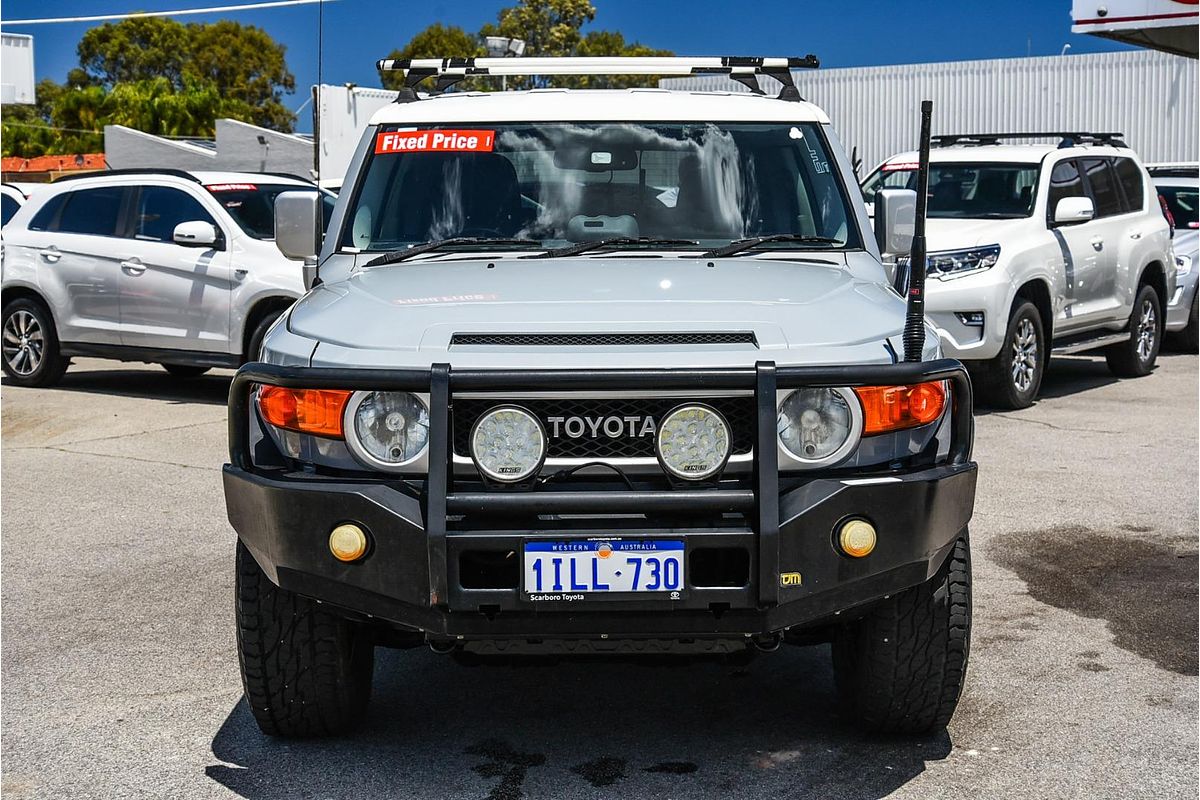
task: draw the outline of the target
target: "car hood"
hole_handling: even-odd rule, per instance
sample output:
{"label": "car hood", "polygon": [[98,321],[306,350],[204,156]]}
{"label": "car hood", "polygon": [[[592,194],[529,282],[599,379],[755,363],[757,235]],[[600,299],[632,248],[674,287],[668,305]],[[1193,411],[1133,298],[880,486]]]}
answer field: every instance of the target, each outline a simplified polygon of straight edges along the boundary
{"label": "car hood", "polygon": [[928,251],[932,252],[963,249],[992,244],[1001,244],[1017,233],[1017,229],[1029,224],[1029,218],[1013,219],[957,219],[931,218],[926,221],[926,230]]}
{"label": "car hood", "polygon": [[[600,257],[565,259],[461,259],[412,262],[360,270],[344,280],[317,288],[291,310],[288,331],[318,342],[312,364],[423,366],[445,360],[457,366],[664,366],[751,365],[759,359],[786,363],[886,363],[893,360],[883,341],[902,332],[905,302],[892,291],[874,282],[853,278],[839,254],[818,262],[794,260]],[[752,332],[754,344],[654,344],[529,346],[462,344],[451,339],[462,333],[617,333]]]}

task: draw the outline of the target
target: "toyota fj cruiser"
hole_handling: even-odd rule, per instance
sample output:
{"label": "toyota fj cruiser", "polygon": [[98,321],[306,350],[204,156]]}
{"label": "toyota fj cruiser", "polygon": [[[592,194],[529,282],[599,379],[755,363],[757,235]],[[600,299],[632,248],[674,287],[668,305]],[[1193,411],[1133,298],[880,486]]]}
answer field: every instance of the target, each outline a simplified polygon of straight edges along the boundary
{"label": "toyota fj cruiser", "polygon": [[[874,731],[927,732],[945,727],[959,699],[968,657],[971,587],[968,536],[976,482],[970,381],[959,362],[939,358],[938,340],[921,316],[917,275],[909,304],[889,285],[879,251],[903,252],[920,240],[921,210],[914,191],[889,191],[872,231],[845,154],[822,110],[800,100],[790,70],[817,66],[811,58],[459,59],[381,62],[407,76],[399,101],[376,114],[362,140],[323,242],[315,194],[284,194],[276,201],[276,243],[291,258],[304,259],[309,292],[266,334],[261,361],[240,369],[230,390],[230,458],[223,472],[229,519],[237,532],[237,636],[246,697],[261,730],[286,737],[341,732],[361,719],[371,686],[374,646],[422,646],[475,659],[497,654],[742,654],[831,641],[839,691],[850,715]],[[759,74],[782,82],[780,96],[639,89],[415,94],[419,80],[435,76],[439,90],[466,74],[686,74],[722,72],[757,88]]]}
{"label": "toyota fj cruiser", "polygon": [[[1003,408],[1024,408],[1035,402],[1050,355],[1102,350],[1113,373],[1126,378],[1146,375],[1153,369],[1162,340],[1165,311],[1174,291],[1175,269],[1169,227],[1146,170],[1118,133],[1018,133],[935,136],[929,178],[928,314],[947,353],[969,364],[982,397]],[[863,184],[864,199],[871,205],[879,188],[913,188],[916,180],[916,155],[910,152],[888,158]],[[1014,143],[1025,140],[1048,138],[1056,143]]]}

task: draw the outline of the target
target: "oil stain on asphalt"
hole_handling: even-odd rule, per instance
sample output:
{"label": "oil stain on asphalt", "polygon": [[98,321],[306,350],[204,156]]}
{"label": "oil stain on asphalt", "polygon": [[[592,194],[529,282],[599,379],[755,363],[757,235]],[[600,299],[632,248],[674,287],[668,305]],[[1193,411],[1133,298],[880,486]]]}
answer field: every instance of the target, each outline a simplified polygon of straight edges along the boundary
{"label": "oil stain on asphalt", "polygon": [[[1198,674],[1198,559],[1195,541],[1176,537],[1156,537],[1152,531],[1137,531],[1143,536],[1117,535],[1079,527],[1059,527],[1007,535],[992,545],[993,556],[1000,565],[1013,571],[1025,582],[1033,599],[1085,617],[1105,620],[1117,646],[1153,661],[1161,668],[1185,675]],[[1104,668],[1092,659],[1081,665],[1092,672]]]}

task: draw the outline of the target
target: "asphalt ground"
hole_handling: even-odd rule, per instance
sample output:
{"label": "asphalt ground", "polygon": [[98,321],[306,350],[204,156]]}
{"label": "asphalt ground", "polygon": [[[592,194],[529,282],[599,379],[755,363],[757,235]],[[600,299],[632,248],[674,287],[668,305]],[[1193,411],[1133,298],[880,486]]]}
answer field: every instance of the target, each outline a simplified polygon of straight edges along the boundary
{"label": "asphalt ground", "polygon": [[965,695],[948,732],[930,739],[876,738],[859,734],[836,713],[827,647],[781,649],[742,666],[714,663],[565,662],[519,667],[469,667],[425,650],[379,653],[374,698],[362,732],[344,740],[288,743],[261,736],[241,700],[233,627],[233,533],[225,519],[219,471],[224,458],[227,372],[184,383],[157,369],[82,359],[55,390],[2,389],[2,738],[3,795],[7,798],[545,798],[1195,798],[1197,794],[1197,357],[1165,354],[1152,377],[1117,382],[1098,358],[1057,359],[1037,407],[1016,413],[979,413],[976,455],[981,471],[972,536],[974,567],[974,634]]}

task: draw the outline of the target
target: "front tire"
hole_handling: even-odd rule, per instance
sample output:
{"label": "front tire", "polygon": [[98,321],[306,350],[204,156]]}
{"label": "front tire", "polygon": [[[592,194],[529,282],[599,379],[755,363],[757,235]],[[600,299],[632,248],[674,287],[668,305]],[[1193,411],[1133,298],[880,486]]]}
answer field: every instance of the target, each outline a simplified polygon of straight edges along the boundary
{"label": "front tire", "polygon": [[260,568],[252,555],[239,540],[236,555],[236,613],[239,660],[246,700],[260,729],[268,735],[292,738],[334,735],[350,731],[363,719],[370,694],[373,669],[373,645],[368,634],[355,624],[324,609],[314,601],[275,586]]}
{"label": "front tire", "polygon": [[971,620],[971,576],[968,538],[965,529],[962,538],[955,543],[950,557],[934,579],[883,600],[865,616],[840,628],[833,645],[834,670],[841,705],[861,727],[877,733],[932,734],[946,728],[960,699],[968,661]]}
{"label": "front tire", "polygon": [[1139,377],[1147,375],[1153,370],[1161,344],[1163,319],[1160,299],[1156,291],[1150,285],[1142,285],[1136,297],[1129,323],[1129,340],[1105,349],[1106,359],[1110,370],[1119,377]]}
{"label": "front tire", "polygon": [[258,361],[261,353],[262,345],[267,331],[284,312],[283,310],[269,312],[257,322],[249,338],[245,355],[245,362],[251,362]]}
{"label": "front tire", "polygon": [[1032,302],[1021,300],[1012,309],[1001,352],[984,366],[980,391],[986,400],[996,407],[1015,410],[1031,406],[1038,395],[1044,372],[1046,348],[1045,333],[1040,313]]}
{"label": "front tire", "polygon": [[56,329],[50,313],[41,303],[23,296],[8,303],[0,314],[0,336],[2,340],[0,365],[11,383],[27,387],[47,387],[56,384],[66,371],[69,361],[61,355]]}

